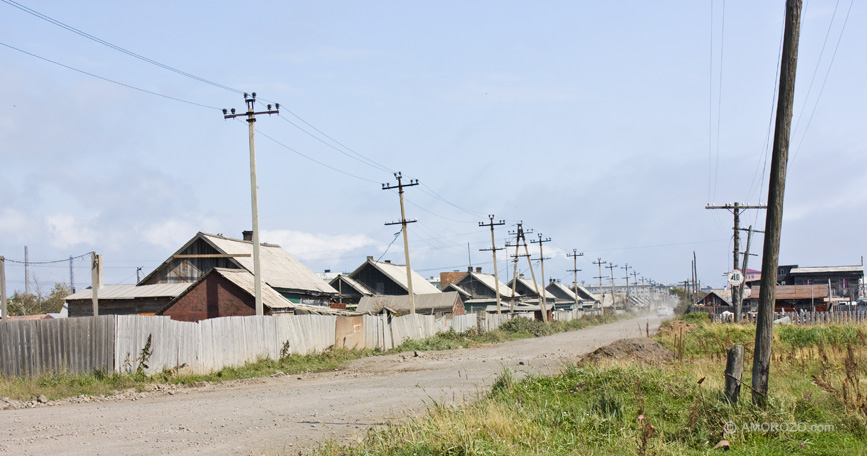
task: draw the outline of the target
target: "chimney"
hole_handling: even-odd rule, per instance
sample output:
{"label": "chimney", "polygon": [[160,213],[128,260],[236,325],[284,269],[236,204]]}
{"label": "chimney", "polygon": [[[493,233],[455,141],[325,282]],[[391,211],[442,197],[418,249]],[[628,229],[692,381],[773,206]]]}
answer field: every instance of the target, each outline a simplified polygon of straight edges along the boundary
{"label": "chimney", "polygon": [[524,278],[524,274],[522,273],[520,273],[519,276],[520,279],[523,279]]}
{"label": "chimney", "polygon": [[482,273],[482,267],[476,267],[476,273]]}
{"label": "chimney", "polygon": [[373,261],[373,256],[368,256],[366,257],[367,261]]}
{"label": "chimney", "polygon": [[244,230],[246,231],[242,231],[242,239],[245,241],[252,241],[253,239],[253,231],[249,230]]}
{"label": "chimney", "polygon": [[383,262],[390,264],[391,264],[391,260],[388,259]]}
{"label": "chimney", "polygon": [[470,273],[474,272],[473,271],[473,267],[472,266],[468,266],[467,272]]}

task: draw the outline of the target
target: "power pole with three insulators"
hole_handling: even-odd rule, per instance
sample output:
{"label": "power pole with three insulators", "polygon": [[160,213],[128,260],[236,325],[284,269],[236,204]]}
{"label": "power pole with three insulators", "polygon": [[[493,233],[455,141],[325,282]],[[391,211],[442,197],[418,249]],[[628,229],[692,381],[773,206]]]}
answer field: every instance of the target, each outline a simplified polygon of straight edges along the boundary
{"label": "power pole with three insulators", "polygon": [[775,303],[775,289],[777,282],[785,184],[787,167],[796,72],[802,0],[786,0],[786,17],[780,68],[780,77],[767,205],[767,211],[762,259],[762,271],[752,372],[753,402],[762,405],[767,402],[768,382],[771,353],[773,312]]}
{"label": "power pole with three insulators", "polygon": [[575,307],[577,310],[579,301],[578,294],[578,289],[577,272],[582,270],[577,268],[577,258],[583,256],[583,252],[578,254],[577,249],[573,249],[572,255],[567,253],[567,257],[573,258],[573,269],[567,271],[574,273],[573,284],[573,289],[575,296]]}
{"label": "power pole with three insulators", "polygon": [[480,251],[491,251],[493,255],[495,285],[497,309],[497,315],[501,314],[501,299],[499,287],[497,258],[496,253],[499,250],[506,250],[503,248],[497,248],[495,240],[494,227],[505,225],[505,221],[501,220],[495,223],[494,220],[494,215],[490,214],[489,217],[489,223],[479,222],[479,227],[490,227],[491,234],[492,246],[490,249],[480,249]]}
{"label": "power pole with three insulators", "polygon": [[547,321],[547,316],[546,287],[544,271],[544,261],[551,258],[544,257],[543,252],[543,243],[552,241],[550,238],[543,239],[541,233],[538,233],[538,241],[532,239],[530,243],[538,243],[540,250],[540,268],[542,284],[542,293],[540,296],[540,306],[543,316],[543,321]]}
{"label": "power pole with three insulators", "polygon": [[254,275],[255,303],[256,315],[260,316],[264,314],[262,299],[262,283],[261,279],[258,207],[256,172],[255,145],[254,137],[255,131],[254,124],[256,120],[256,115],[267,114],[279,114],[279,104],[275,104],[274,109],[268,103],[266,111],[255,112],[256,92],[249,95],[244,93],[245,102],[247,106],[247,112],[237,114],[233,107],[230,112],[223,108],[224,119],[229,119],[246,116],[246,121],[248,122],[251,187],[252,225],[252,232]]}
{"label": "power pole with three insulators", "polygon": [[[741,230],[739,224],[740,211],[747,209],[767,209],[766,205],[754,205],[742,204],[737,202],[718,206],[707,205],[705,209],[723,209],[731,211],[734,217],[733,232],[734,230],[733,245],[733,270],[739,270],[740,244],[740,238],[739,233]],[[738,286],[731,286],[733,306],[734,306],[735,321],[740,323],[742,316],[742,301]]]}
{"label": "power pole with three insulators", "polygon": [[406,269],[410,308],[410,313],[415,314],[414,296],[413,292],[409,250],[408,245],[408,237],[407,224],[416,222],[416,220],[407,220],[405,215],[404,196],[404,187],[409,187],[419,185],[418,179],[411,179],[407,185],[402,182],[402,172],[397,172],[393,174],[399,183],[395,186],[388,184],[382,184],[382,190],[388,190],[397,188],[399,196],[401,215],[401,220],[397,222],[393,222],[385,223],[385,225],[395,225],[400,224],[402,228],[404,246]]}

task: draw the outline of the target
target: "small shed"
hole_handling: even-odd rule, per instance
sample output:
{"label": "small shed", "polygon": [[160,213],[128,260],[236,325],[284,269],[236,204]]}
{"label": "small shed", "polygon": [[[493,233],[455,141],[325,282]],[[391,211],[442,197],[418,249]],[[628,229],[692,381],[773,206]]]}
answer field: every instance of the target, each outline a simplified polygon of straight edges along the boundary
{"label": "small shed", "polygon": [[[160,310],[189,287],[191,283],[164,283],[151,285],[108,285],[98,288],[97,296],[98,300],[98,308],[100,315],[153,315]],[[67,296],[65,300],[68,306],[68,317],[93,316],[92,300],[93,292],[90,287]]]}
{"label": "small shed", "polygon": [[[448,315],[464,315],[465,311],[459,292],[452,291],[435,293],[415,295],[414,300],[416,314],[441,316]],[[399,316],[408,314],[410,310],[409,296],[381,295],[379,296],[366,296],[360,300],[357,311],[363,313],[376,314],[387,312]]]}

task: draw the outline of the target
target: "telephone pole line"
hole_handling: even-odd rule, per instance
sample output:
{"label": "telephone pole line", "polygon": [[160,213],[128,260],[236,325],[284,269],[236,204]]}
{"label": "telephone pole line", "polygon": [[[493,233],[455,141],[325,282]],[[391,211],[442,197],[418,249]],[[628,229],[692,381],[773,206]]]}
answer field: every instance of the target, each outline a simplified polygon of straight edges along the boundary
{"label": "telephone pole line", "polygon": [[543,321],[547,321],[547,306],[546,287],[544,271],[544,263],[545,259],[551,259],[549,258],[545,258],[543,254],[543,243],[551,241],[551,238],[543,239],[542,237],[542,233],[538,233],[538,241],[532,239],[530,243],[538,243],[540,250],[540,268],[542,284],[542,293],[540,296],[540,306],[543,316]]}
{"label": "telephone pole line", "polygon": [[619,266],[612,264],[614,263],[609,263],[608,268],[609,266],[610,272],[611,287],[612,299],[612,304],[615,308],[616,306],[615,281],[614,278],[613,272],[614,268],[618,267]]}
{"label": "telephone pole line", "polygon": [[407,224],[416,222],[416,220],[407,220],[405,215],[404,196],[404,187],[414,186],[418,185],[418,179],[411,179],[409,184],[402,183],[402,176],[401,172],[393,173],[399,184],[396,187],[389,184],[382,184],[382,190],[389,190],[398,187],[401,215],[401,220],[398,222],[385,223],[386,226],[400,224],[402,227],[406,268],[410,308],[410,314],[415,314],[414,294],[413,294],[411,270],[408,243],[408,239]]}
{"label": "telephone pole line", "polygon": [[751,237],[754,232],[761,233],[765,232],[753,229],[751,224],[747,229],[740,229],[748,232],[746,247],[744,254],[742,273],[744,280],[738,287],[739,301],[743,304],[743,299],[744,287],[746,283],[746,278],[748,267],[748,261],[750,255],[757,256],[756,254],[751,254],[750,251]]}
{"label": "telephone pole line", "polygon": [[[515,249],[515,253],[513,256],[514,269],[512,283],[510,306],[510,314],[514,314],[514,304],[516,291],[518,259],[520,257],[519,250],[520,240],[523,235],[522,222],[518,222],[516,231],[508,233],[516,235]],[[512,246],[506,241],[506,247]]]}
{"label": "telephone pole line", "polygon": [[579,301],[578,296],[578,289],[577,272],[582,270],[577,268],[577,258],[584,256],[583,252],[578,254],[577,249],[573,249],[572,255],[567,253],[567,257],[573,257],[573,269],[567,271],[574,273],[573,286],[572,288],[574,292],[575,296],[575,303],[574,305],[577,310]]}
{"label": "telephone pole line", "polygon": [[626,278],[625,276],[626,282],[626,295],[627,303],[628,305],[629,295],[629,277],[630,273],[629,272],[630,267],[627,262],[621,269],[624,269],[626,273]]}
{"label": "telephone pole line", "polygon": [[233,107],[230,114],[226,109],[222,110],[225,119],[228,119],[245,116],[248,123],[249,136],[251,190],[252,222],[253,238],[252,240],[253,246],[255,303],[256,315],[260,316],[264,314],[264,310],[262,300],[262,290],[260,260],[259,225],[258,216],[258,200],[257,193],[255,147],[254,135],[255,131],[254,124],[256,120],[255,116],[263,114],[279,114],[279,104],[275,104],[275,108],[273,111],[268,103],[266,111],[256,112],[254,108],[255,104],[256,94],[254,91],[251,97],[244,93],[245,102],[247,106],[247,112],[236,114]]}
{"label": "telephone pole line", "polygon": [[501,314],[501,299],[499,287],[497,258],[496,253],[499,250],[505,250],[505,248],[497,248],[495,240],[494,227],[505,225],[505,221],[501,220],[495,223],[494,220],[494,215],[490,214],[489,217],[489,223],[479,222],[479,227],[490,226],[492,246],[490,249],[480,249],[480,251],[491,251],[493,255],[495,285],[497,309],[497,315]]}
{"label": "telephone pole line", "polygon": [[[739,233],[741,230],[739,224],[740,211],[747,209],[766,209],[767,205],[753,205],[736,203],[730,203],[720,206],[707,205],[705,209],[723,209],[731,211],[734,217],[733,230],[734,234],[733,241],[733,270],[740,269],[739,265],[740,249],[740,238]],[[741,297],[736,286],[731,286],[733,304],[735,312],[735,322],[741,322],[742,306]]]}

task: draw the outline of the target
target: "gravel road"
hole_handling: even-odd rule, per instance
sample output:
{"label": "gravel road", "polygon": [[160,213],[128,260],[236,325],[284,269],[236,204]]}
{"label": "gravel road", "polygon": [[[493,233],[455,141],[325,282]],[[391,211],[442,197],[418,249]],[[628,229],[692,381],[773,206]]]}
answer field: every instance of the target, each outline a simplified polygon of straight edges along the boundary
{"label": "gravel road", "polygon": [[592,350],[625,337],[637,337],[648,321],[652,332],[656,330],[661,320],[655,317],[637,318],[538,339],[523,340],[477,348],[438,352],[410,353],[359,359],[338,371],[298,375],[279,375],[275,377],[122,395],[117,398],[13,410],[0,411],[0,454],[31,455],[62,454],[68,455],[241,454],[299,454],[330,437],[346,443],[360,439],[373,426],[423,412],[427,401],[459,403],[472,400],[487,389],[505,367],[521,375],[528,373],[556,373],[563,362],[573,362]]}

